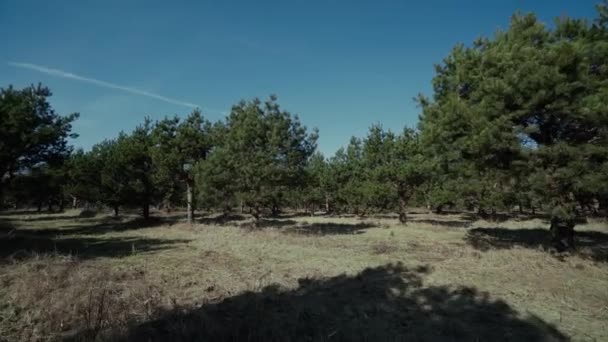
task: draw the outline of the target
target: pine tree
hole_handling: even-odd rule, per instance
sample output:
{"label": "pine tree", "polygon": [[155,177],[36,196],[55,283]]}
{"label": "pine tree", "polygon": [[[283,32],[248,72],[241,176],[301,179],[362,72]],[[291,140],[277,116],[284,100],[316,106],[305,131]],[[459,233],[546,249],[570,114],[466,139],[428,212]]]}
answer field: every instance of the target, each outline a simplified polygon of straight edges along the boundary
{"label": "pine tree", "polygon": [[61,116],[55,112],[47,99],[52,95],[49,89],[40,85],[32,86],[19,90],[15,89],[11,86],[5,89],[0,87],[0,135],[1,139],[0,146],[0,196],[2,196],[3,188],[15,175],[42,164],[60,164],[71,151],[67,138],[75,138],[77,134],[71,133],[71,123],[79,117],[77,113],[66,116]]}
{"label": "pine tree", "polygon": [[316,148],[317,131],[309,133],[296,116],[294,117],[288,112],[281,110],[276,101],[276,97],[272,96],[263,104],[257,99],[248,102],[242,101],[233,107],[222,130],[223,136],[219,145],[210,153],[210,166],[203,166],[199,170],[208,175],[210,170],[217,170],[218,165],[222,165],[221,177],[216,177],[204,186],[213,186],[219,194],[225,191],[217,189],[218,185],[225,184],[228,179],[234,184],[229,188],[252,209],[254,217],[258,222],[264,207],[270,208],[273,214],[277,214],[286,192],[305,182],[305,169],[308,160]]}
{"label": "pine tree", "polygon": [[[180,122],[179,118],[175,117],[171,119],[167,118],[156,123],[152,131],[153,146],[150,151],[154,165],[154,181],[166,207],[182,198],[182,194],[186,193],[186,201],[188,208],[188,221],[192,223],[194,210],[193,196],[192,192],[195,187],[194,182],[195,178],[192,169],[195,163],[205,160],[213,144],[211,136],[211,123],[205,119],[199,110],[195,110],[184,120]],[[182,191],[185,185],[186,191]]]}
{"label": "pine tree", "polygon": [[608,34],[600,6],[600,17],[594,24],[580,19],[560,18],[553,29],[547,28],[532,15],[514,15],[508,30],[499,32],[491,39],[478,39],[472,47],[457,46],[437,69],[433,100],[421,99],[423,110],[420,127],[427,154],[435,164],[435,185],[442,188],[442,177],[454,193],[472,201],[480,208],[487,206],[494,208],[511,204],[514,179],[520,179],[526,173],[531,187],[537,191],[526,193],[549,205],[554,239],[561,248],[572,247],[571,239],[575,215],[586,213],[585,208],[602,202],[605,197],[605,186],[598,186],[603,179],[608,157],[607,143],[608,135],[608,77]]}

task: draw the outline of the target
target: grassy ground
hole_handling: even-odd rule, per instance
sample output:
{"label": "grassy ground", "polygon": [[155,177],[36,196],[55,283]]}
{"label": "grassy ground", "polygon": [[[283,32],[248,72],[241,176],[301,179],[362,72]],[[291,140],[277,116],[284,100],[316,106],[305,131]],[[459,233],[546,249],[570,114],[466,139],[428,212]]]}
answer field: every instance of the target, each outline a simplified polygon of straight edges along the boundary
{"label": "grassy ground", "polygon": [[167,340],[292,341],[512,340],[560,341],[567,340],[608,341],[608,224],[599,221],[577,226],[579,249],[574,255],[555,256],[544,249],[547,223],[539,219],[498,222],[474,221],[464,215],[444,215],[412,214],[408,226],[399,226],[395,217],[313,217],[290,215],[264,221],[260,229],[250,230],[244,217],[216,218],[207,216],[191,227],[181,223],[181,215],[167,216],[145,223],[128,216],[118,220],[102,215],[91,218],[79,217],[77,211],[58,214],[11,213],[0,215],[0,341],[61,340],[163,341]]}

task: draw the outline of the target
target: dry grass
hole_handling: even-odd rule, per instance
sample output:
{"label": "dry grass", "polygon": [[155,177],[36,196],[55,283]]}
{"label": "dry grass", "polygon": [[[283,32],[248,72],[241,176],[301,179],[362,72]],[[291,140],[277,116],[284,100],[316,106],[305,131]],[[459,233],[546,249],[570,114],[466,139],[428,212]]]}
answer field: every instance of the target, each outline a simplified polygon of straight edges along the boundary
{"label": "dry grass", "polygon": [[5,223],[0,232],[0,341],[57,340],[266,340],[270,341],[341,340],[580,340],[608,340],[608,226],[599,220],[579,227],[579,251],[574,255],[556,256],[544,249],[546,223],[538,219],[497,222],[471,221],[467,216],[414,214],[407,226],[398,225],[395,217],[322,217],[293,216],[266,220],[258,230],[245,229],[247,217],[206,218],[192,228],[182,223],[179,215],[144,223],[127,218],[117,221],[105,216],[79,217],[77,211],[51,215],[10,214],[0,217]]}

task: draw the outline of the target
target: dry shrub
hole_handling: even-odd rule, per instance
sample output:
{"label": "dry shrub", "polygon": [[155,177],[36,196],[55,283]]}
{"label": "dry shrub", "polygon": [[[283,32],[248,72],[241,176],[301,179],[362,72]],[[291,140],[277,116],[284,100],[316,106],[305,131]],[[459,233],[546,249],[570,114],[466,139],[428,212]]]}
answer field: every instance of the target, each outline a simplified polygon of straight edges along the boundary
{"label": "dry shrub", "polygon": [[62,339],[78,341],[86,341],[95,340],[99,334],[109,327],[114,329],[126,326],[129,322],[150,319],[161,310],[164,290],[146,280],[145,271],[134,268],[119,271],[106,267],[87,265],[72,257],[40,256],[21,265],[13,265],[12,279],[3,281],[8,282],[10,296],[8,300],[11,310],[9,317],[12,328],[8,340],[18,340],[39,341],[53,339]]}

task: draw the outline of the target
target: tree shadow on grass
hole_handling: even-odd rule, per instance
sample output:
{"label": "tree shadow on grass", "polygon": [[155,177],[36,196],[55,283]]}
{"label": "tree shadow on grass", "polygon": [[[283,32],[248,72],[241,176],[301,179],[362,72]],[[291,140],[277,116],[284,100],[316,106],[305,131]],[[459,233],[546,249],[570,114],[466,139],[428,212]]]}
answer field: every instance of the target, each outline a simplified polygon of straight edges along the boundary
{"label": "tree shadow on grass", "polygon": [[315,235],[329,235],[352,234],[362,234],[365,229],[376,227],[377,226],[366,222],[354,223],[346,223],[320,222],[310,223],[303,221],[300,222],[288,219],[262,219],[255,227],[249,222],[243,223],[240,227],[247,228],[253,228],[259,229],[270,228],[276,228],[281,230],[282,232],[292,234]]}
{"label": "tree shadow on grass", "polygon": [[247,216],[239,214],[231,213],[227,213],[225,214],[216,215],[212,215],[201,217],[196,219],[196,222],[201,224],[208,225],[217,225],[221,226],[231,224],[239,221],[243,221],[247,219]]}
{"label": "tree shadow on grass", "polygon": [[367,223],[354,223],[356,224],[338,223],[325,222],[321,223],[314,223],[297,225],[297,226],[288,227],[284,232],[288,233],[310,235],[329,235],[352,234],[362,234],[366,229],[375,227],[375,225]]}
{"label": "tree shadow on grass", "polygon": [[[476,228],[468,231],[465,240],[472,246],[477,249],[484,251],[492,249],[508,249],[516,246],[535,249],[542,248],[546,250],[550,250],[552,245],[549,230],[541,228],[527,229],[485,228]],[[608,262],[608,234],[596,231],[575,231],[575,244],[577,249],[574,253],[587,258],[597,261]]]}
{"label": "tree shadow on grass", "polygon": [[[331,341],[567,341],[568,337],[553,326],[534,316],[523,317],[506,303],[500,300],[491,299],[488,293],[469,287],[423,286],[423,275],[429,272],[429,267],[407,268],[399,264],[395,265],[390,264],[381,267],[369,268],[354,276],[343,275],[324,279],[300,279],[297,289],[283,289],[275,285],[268,286],[257,292],[248,292],[213,303],[191,308],[177,308],[162,312],[145,322],[105,332],[98,336],[101,340],[126,341]],[[84,336],[91,336],[91,331],[82,331],[69,340],[82,340]]]}
{"label": "tree shadow on grass", "polygon": [[51,238],[32,235],[23,235],[18,233],[13,236],[5,237],[0,237],[0,257],[3,261],[12,260],[25,260],[37,254],[48,254],[71,255],[86,259],[101,257],[122,257],[142,253],[164,250],[178,244],[188,243],[188,240],[170,240],[134,237],[108,238],[88,238],[84,237],[64,238]]}
{"label": "tree shadow on grass", "polygon": [[96,238],[84,236],[88,232],[98,232],[100,228],[95,226],[91,227],[87,226],[71,229],[29,229],[15,228],[10,222],[0,221],[0,262],[5,262],[11,260],[24,260],[39,254],[48,254],[71,255],[86,259],[100,257],[121,257],[141,253],[164,250],[170,248],[175,245],[189,242],[189,240],[142,238],[138,237],[118,237]]}
{"label": "tree shadow on grass", "polygon": [[[290,219],[261,219],[256,223],[255,228],[261,229],[266,228],[282,228],[294,226],[298,224],[298,222]],[[245,222],[240,226],[246,227],[250,226],[253,222]]]}
{"label": "tree shadow on grass", "polygon": [[183,221],[182,216],[158,217],[151,217],[147,219],[139,218],[107,217],[81,218],[73,219],[75,218],[65,217],[65,224],[57,224],[57,220],[53,221],[57,228],[52,228],[48,227],[42,228],[28,228],[26,224],[32,221],[18,219],[4,222],[11,224],[14,222],[20,227],[16,230],[30,235],[35,235],[39,237],[54,237],[70,235],[99,235],[109,233],[151,228],[162,226],[169,226]]}
{"label": "tree shadow on grass", "polygon": [[314,215],[312,215],[308,212],[286,212],[279,214],[279,217],[285,219],[295,218],[306,217],[322,217],[329,216],[326,212],[322,212],[316,211]]}
{"label": "tree shadow on grass", "polygon": [[446,220],[424,219],[417,219],[409,219],[407,223],[420,223],[433,225],[451,228],[469,228],[471,224],[471,221],[453,220]]}
{"label": "tree shadow on grass", "polygon": [[6,217],[18,215],[37,215],[42,213],[38,211],[30,209],[19,209],[17,210],[0,210],[0,217]]}
{"label": "tree shadow on grass", "polygon": [[82,218],[82,216],[78,215],[67,215],[47,214],[49,215],[41,214],[36,214],[38,215],[33,215],[28,217],[24,217],[16,218],[20,221],[28,222],[47,221],[71,220]]}
{"label": "tree shadow on grass", "polygon": [[82,224],[76,224],[69,229],[72,234],[82,234],[86,235],[103,234],[107,232],[116,232],[152,228],[163,226],[169,226],[186,221],[180,216],[171,216],[169,217],[151,217],[147,219],[142,218],[126,219],[110,217],[106,217],[98,221],[82,220]]}

